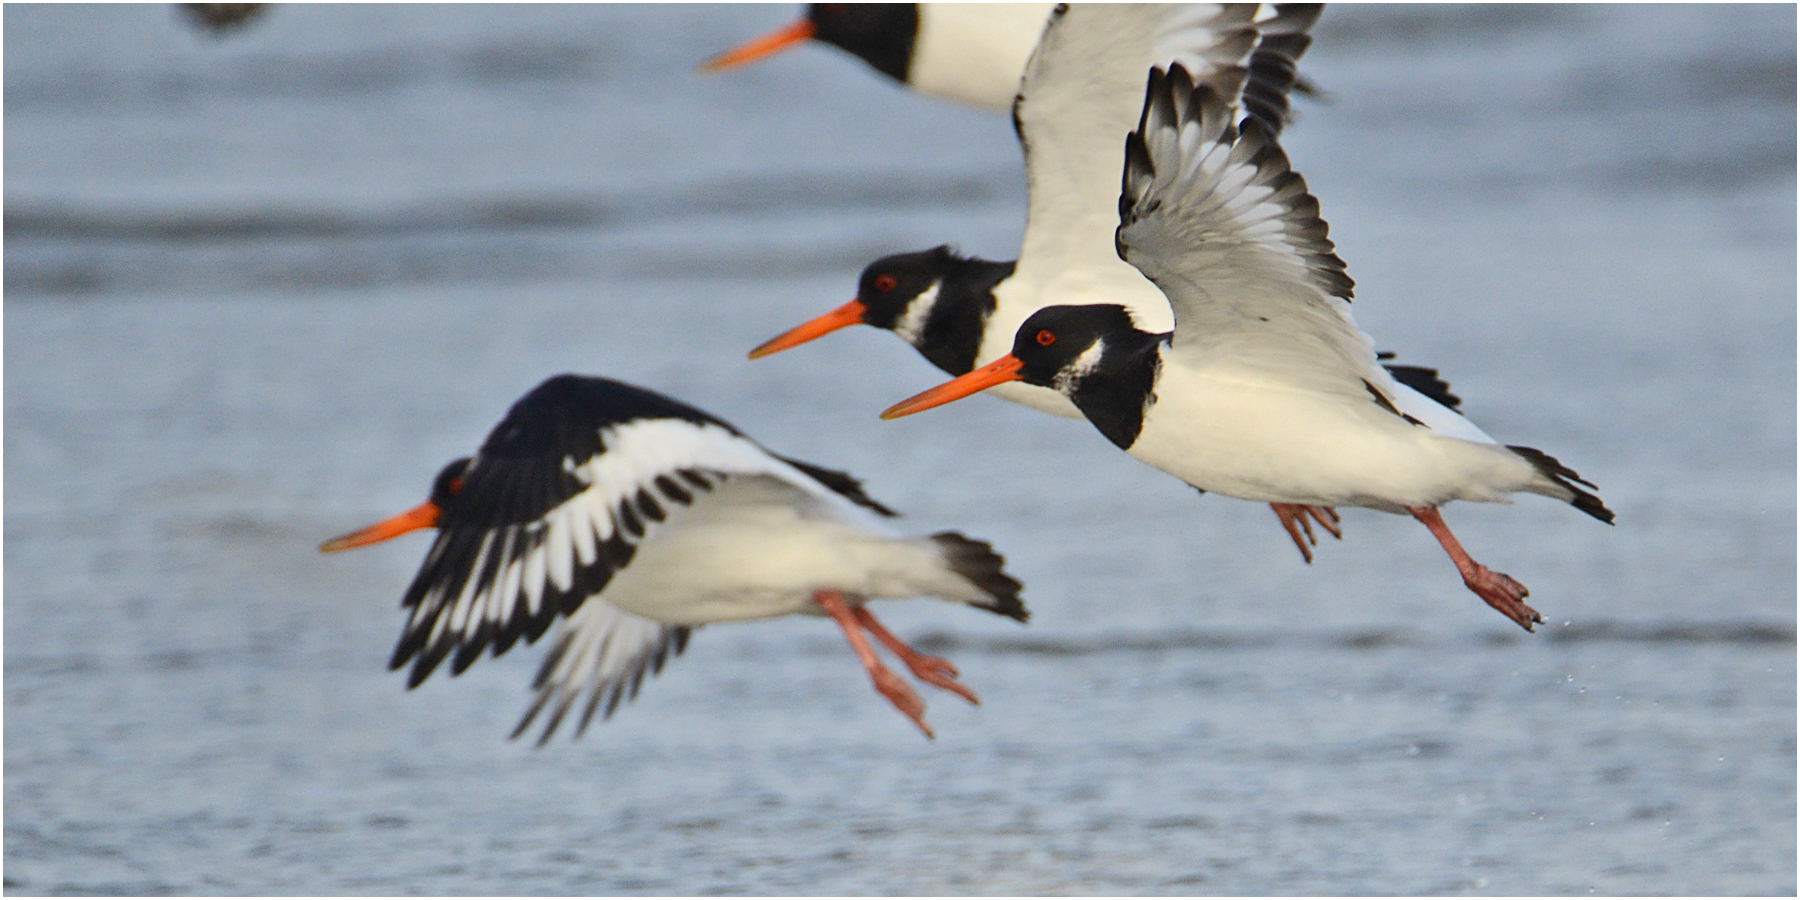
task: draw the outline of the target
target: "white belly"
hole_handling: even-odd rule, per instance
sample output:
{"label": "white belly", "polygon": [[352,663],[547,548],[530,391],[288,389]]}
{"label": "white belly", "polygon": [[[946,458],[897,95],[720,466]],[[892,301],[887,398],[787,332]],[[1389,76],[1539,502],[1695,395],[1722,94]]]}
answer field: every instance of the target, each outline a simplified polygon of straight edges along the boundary
{"label": "white belly", "polygon": [[1528,463],[1497,445],[1439,436],[1360,398],[1332,396],[1167,366],[1158,385],[1158,397],[1130,454],[1203,490],[1254,501],[1366,507],[1399,513],[1409,506],[1437,505],[1452,499],[1507,503],[1507,494],[1528,488],[1536,474]]}
{"label": "white belly", "polygon": [[837,517],[830,508],[792,505],[785,491],[764,483],[773,479],[737,478],[727,482],[711,494],[700,495],[692,508],[672,510],[669,520],[640,545],[633,559],[601,592],[602,599],[627,612],[669,624],[700,624],[819,612],[812,598],[815,591],[832,590],[867,598],[952,594],[955,600],[971,594],[965,582],[947,571],[932,540],[888,536],[860,523]]}

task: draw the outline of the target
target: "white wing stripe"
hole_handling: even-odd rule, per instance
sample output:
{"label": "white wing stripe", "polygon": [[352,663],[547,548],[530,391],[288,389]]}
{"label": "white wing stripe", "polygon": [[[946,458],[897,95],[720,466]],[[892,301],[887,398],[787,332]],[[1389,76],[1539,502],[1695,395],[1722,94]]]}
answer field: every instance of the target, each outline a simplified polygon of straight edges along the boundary
{"label": "white wing stripe", "polygon": [[515,730],[514,735],[522,733],[542,710],[550,711],[539,744],[548,741],[574,703],[587,693],[588,699],[580,727],[584,729],[589,717],[604,703],[607,715],[627,693],[634,696],[643,676],[659,665],[663,654],[680,648],[680,629],[629,614],[597,598],[586,603],[561,626],[551,655],[546,659],[533,686],[538,696]]}
{"label": "white wing stripe", "polygon": [[[739,474],[774,477],[851,520],[869,520],[871,529],[885,531],[867,511],[725,426],[679,419],[641,419],[602,429],[598,435],[603,451],[577,464],[565,460],[564,469],[585,488],[531,522],[500,524],[474,534],[467,530],[442,533],[427,564],[440,580],[420,587],[397,659],[415,658],[413,684],[421,680],[453,650],[455,671],[461,671],[488,646],[509,646],[522,625],[528,634],[539,634],[550,618],[590,598],[567,596],[580,585],[590,595],[602,589],[641,541],[648,538],[674,508],[694,503],[699,495],[678,486],[682,481],[710,491],[710,483]],[[587,648],[602,668],[633,658],[626,643],[621,649]],[[655,499],[657,493],[669,498],[668,507]]]}
{"label": "white wing stripe", "polygon": [[546,578],[546,559],[549,548],[548,543],[539,543],[527,556],[524,562],[522,578],[525,590],[528,613],[534,617],[542,611],[542,600]]}
{"label": "white wing stripe", "polygon": [[543,547],[547,560],[548,576],[559,590],[566,591],[572,587],[574,561],[579,552],[579,548],[572,546],[573,534],[569,524],[569,510],[565,507],[558,507],[547,514],[548,529]]}
{"label": "white wing stripe", "polygon": [[576,556],[579,565],[585,568],[593,565],[596,557],[595,538],[595,525],[592,521],[588,509],[582,505],[565,504],[561,509],[562,517],[570,521],[570,531],[574,541]]}

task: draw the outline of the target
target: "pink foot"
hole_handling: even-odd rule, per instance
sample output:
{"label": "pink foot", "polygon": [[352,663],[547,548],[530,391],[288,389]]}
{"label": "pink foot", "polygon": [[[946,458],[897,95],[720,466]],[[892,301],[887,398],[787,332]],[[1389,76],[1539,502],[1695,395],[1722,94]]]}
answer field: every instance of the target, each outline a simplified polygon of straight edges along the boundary
{"label": "pink foot", "polygon": [[955,666],[943,658],[920,654],[901,641],[878,622],[866,608],[858,608],[853,611],[859,625],[873,635],[885,646],[905,663],[914,676],[925,682],[962,697],[972,704],[979,705],[979,699],[972,691],[955,680],[959,673]]}
{"label": "pink foot", "polygon": [[1475,564],[1473,572],[1464,572],[1464,581],[1468,588],[1479,596],[1489,605],[1528,631],[1533,631],[1533,624],[1545,621],[1540,614],[1522,601],[1530,593],[1526,587],[1506,574],[1495,572],[1479,564]]}
{"label": "pink foot", "polygon": [[1469,589],[1480,597],[1489,605],[1528,631],[1533,631],[1533,624],[1544,622],[1542,616],[1531,607],[1522,602],[1529,592],[1521,583],[1502,573],[1495,572],[1474,561],[1461,546],[1434,507],[1412,507],[1408,511],[1429,528],[1453,560]]}
{"label": "pink foot", "polygon": [[1340,519],[1332,507],[1279,503],[1271,503],[1270,506],[1302,554],[1304,561],[1309,564],[1314,560],[1311,547],[1317,545],[1317,540],[1312,528],[1312,522],[1316,520],[1333,537],[1341,540],[1341,530],[1338,524]]}
{"label": "pink foot", "polygon": [[875,689],[892,703],[898,711],[909,718],[924,734],[927,738],[934,738],[934,734],[923,718],[926,707],[922,699],[904,682],[890,670],[883,667],[879,667],[869,673]]}
{"label": "pink foot", "polygon": [[903,681],[881,664],[861,632],[859,618],[860,608],[854,610],[838,591],[819,591],[814,594],[814,602],[838,623],[852,649],[870,677],[876,691],[884,697],[899,711],[913,722],[927,738],[934,738],[934,734],[923,718],[925,707],[923,700]]}

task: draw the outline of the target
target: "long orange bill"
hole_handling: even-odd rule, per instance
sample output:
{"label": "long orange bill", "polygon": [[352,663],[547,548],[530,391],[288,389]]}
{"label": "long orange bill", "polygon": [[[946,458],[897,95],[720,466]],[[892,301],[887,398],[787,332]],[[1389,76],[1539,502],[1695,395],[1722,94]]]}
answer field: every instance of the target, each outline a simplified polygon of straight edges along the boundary
{"label": "long orange bill", "polygon": [[816,32],[816,27],[810,20],[802,19],[736,47],[705,62],[698,69],[703,72],[716,72],[765,57],[789,46],[812,38]]}
{"label": "long orange bill", "polygon": [[750,359],[757,359],[801,344],[842,328],[861,323],[866,306],[857,299],[792,329],[758,346],[748,354]]}
{"label": "long orange bill", "polygon": [[944,384],[916,395],[889,408],[881,414],[881,419],[888,420],[926,410],[967,396],[1002,383],[1019,380],[1018,372],[1024,363],[1010,354]]}
{"label": "long orange bill", "polygon": [[329,553],[364,546],[386,540],[411,531],[435,527],[442,511],[433,503],[428,501],[420,506],[360,530],[331,539],[320,545],[319,551]]}

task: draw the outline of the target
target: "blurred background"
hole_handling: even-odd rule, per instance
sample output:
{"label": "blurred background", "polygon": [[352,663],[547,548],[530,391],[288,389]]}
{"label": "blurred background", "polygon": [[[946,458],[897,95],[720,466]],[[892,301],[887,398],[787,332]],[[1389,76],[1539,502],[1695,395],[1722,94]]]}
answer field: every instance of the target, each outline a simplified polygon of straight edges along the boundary
{"label": "blurred background", "polygon": [[[1358,321],[1401,361],[1441,367],[1471,417],[1502,441],[1544,448],[1601,486],[1617,528],[1542,499],[1445,511],[1475,557],[1524,581],[1549,624],[1527,636],[1466,592],[1437,543],[1413,521],[1355,509],[1307,567],[1264,506],[1195,492],[1117,452],[1089,427],[982,397],[888,424],[877,411],[943,378],[891,334],[856,328],[753,364],[745,350],[852,297],[859,269],[877,256],[950,242],[988,258],[1012,258],[1024,217],[1023,169],[1006,117],[910,93],[836,50],[813,44],[744,70],[699,77],[696,62],[795,17],[797,6],[275,6],[237,33],[195,32],[170,5],[5,6],[5,885],[7,893],[852,894],[1222,893],[1791,894],[1795,891],[1795,11],[1792,6],[1328,7],[1300,69],[1322,89],[1283,138],[1355,278]],[[420,503],[440,465],[473,449],[519,394],[564,370],[627,379],[710,409],[778,451],[856,473],[917,532],[954,528],[994,541],[1026,588],[1030,626],[921,600],[885,608],[895,632],[957,662],[982,707],[930,694],[931,743],[874,694],[830,623],[802,619],[708,627],[613,720],[542,749],[506,741],[542,650],[527,646],[411,692],[384,668],[425,535],[328,559],[317,542]]]}

